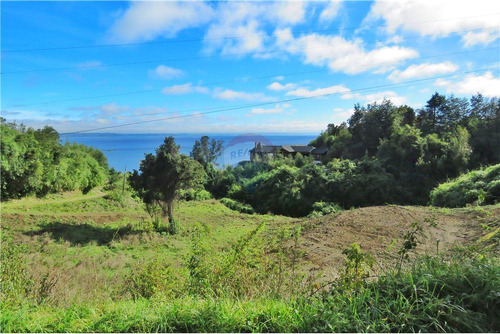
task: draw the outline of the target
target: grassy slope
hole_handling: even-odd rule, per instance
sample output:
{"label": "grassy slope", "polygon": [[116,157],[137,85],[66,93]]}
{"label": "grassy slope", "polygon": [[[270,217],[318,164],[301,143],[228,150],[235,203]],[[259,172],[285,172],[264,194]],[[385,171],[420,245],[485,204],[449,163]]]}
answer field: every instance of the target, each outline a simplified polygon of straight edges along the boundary
{"label": "grassy slope", "polygon": [[180,233],[173,237],[166,234],[152,231],[147,216],[140,203],[127,199],[124,207],[98,194],[92,193],[85,196],[75,193],[70,193],[63,197],[40,199],[28,198],[7,203],[2,203],[2,234],[13,242],[27,245],[29,265],[42,274],[50,271],[58,278],[59,288],[53,297],[56,304],[69,305],[76,301],[100,301],[116,298],[124,293],[119,288],[133,265],[139,261],[156,258],[180,270],[184,269],[184,262],[191,240],[192,230],[198,222],[207,230],[209,243],[221,249],[258,226],[261,222],[265,222],[268,229],[291,223],[298,220],[286,217],[265,215],[249,215],[230,210],[215,200],[199,202],[180,202],[176,208],[175,214],[180,224]]}
{"label": "grassy slope", "polygon": [[[208,231],[209,243],[220,249],[256,227],[264,221],[268,230],[284,225],[300,223],[306,226],[302,244],[311,256],[317,254],[312,250],[319,249],[328,259],[325,244],[336,254],[341,252],[328,238],[317,241],[338,229],[345,234],[354,233],[349,225],[351,220],[358,224],[370,224],[369,217],[365,217],[370,208],[346,212],[340,215],[311,220],[300,220],[279,216],[242,214],[231,210],[216,201],[182,202],[175,209],[182,230],[174,237],[150,231],[145,214],[140,204],[130,199],[122,206],[105,198],[103,192],[98,191],[85,195],[75,193],[53,196],[46,199],[25,199],[2,204],[2,240],[25,245],[26,260],[34,276],[42,276],[49,272],[56,283],[42,304],[34,308],[31,302],[19,307],[4,309],[2,313],[2,331],[153,331],[160,330],[187,331],[297,331],[332,330],[323,322],[321,328],[313,329],[319,320],[313,316],[323,305],[305,306],[281,300],[202,300],[190,298],[171,301],[153,300],[132,301],[123,288],[126,277],[133,265],[145,259],[156,258],[178,270],[185,270],[184,260],[190,244],[193,226],[197,223],[204,225]],[[419,208],[386,207],[380,215],[397,221],[401,211],[410,211],[410,217],[417,217],[418,211],[427,211],[432,217],[459,216],[463,209],[442,210]],[[484,218],[492,217],[498,223],[498,206],[481,210],[465,210],[464,219],[484,225]],[[332,311],[330,323],[338,322],[336,330],[363,331],[363,321],[354,327],[347,326],[350,320],[336,311]],[[382,319],[374,320],[372,330],[388,330]],[[390,218],[386,211],[396,211]]]}

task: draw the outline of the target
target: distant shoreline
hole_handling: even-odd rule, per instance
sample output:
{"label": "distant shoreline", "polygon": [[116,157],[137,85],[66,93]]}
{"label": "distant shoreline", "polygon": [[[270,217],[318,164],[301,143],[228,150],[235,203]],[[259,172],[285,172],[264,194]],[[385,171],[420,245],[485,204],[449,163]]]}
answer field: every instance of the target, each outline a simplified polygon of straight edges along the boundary
{"label": "distant shoreline", "polygon": [[126,170],[138,169],[140,161],[144,158],[144,153],[153,153],[156,148],[162,143],[164,138],[168,136],[173,136],[180,147],[180,152],[188,156],[196,140],[199,140],[202,136],[207,135],[212,139],[223,140],[226,146],[225,152],[218,161],[219,166],[228,165],[235,165],[241,161],[250,160],[249,154],[249,150],[254,147],[255,142],[264,140],[271,144],[277,145],[298,144],[307,144],[318,136],[318,133],[303,134],[295,133],[178,133],[145,133],[141,134],[129,133],[95,133],[61,134],[60,139],[63,144],[67,141],[71,143],[76,143],[94,147],[104,152],[108,160],[110,166],[118,170]]}

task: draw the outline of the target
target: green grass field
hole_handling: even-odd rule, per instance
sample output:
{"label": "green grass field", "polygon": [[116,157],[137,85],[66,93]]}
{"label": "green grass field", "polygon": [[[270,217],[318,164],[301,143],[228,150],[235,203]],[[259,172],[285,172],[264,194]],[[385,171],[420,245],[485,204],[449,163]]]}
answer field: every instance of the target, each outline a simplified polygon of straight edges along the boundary
{"label": "green grass field", "polygon": [[[179,202],[174,213],[180,225],[180,232],[174,236],[155,231],[140,202],[128,197],[122,203],[112,200],[103,191],[97,190],[85,195],[78,193],[56,194],[43,199],[31,198],[2,203],[2,301],[1,332],[121,332],[192,331],[196,332],[379,331],[499,331],[500,327],[496,314],[500,303],[499,290],[500,267],[496,256],[485,252],[447,254],[445,258],[426,259],[398,274],[389,268],[377,279],[364,279],[356,273],[321,290],[321,283],[301,271],[304,253],[295,247],[299,237],[297,226],[305,231],[315,228],[311,220],[269,215],[244,214],[231,210],[216,200]],[[488,238],[489,245],[498,243],[498,235]]]}

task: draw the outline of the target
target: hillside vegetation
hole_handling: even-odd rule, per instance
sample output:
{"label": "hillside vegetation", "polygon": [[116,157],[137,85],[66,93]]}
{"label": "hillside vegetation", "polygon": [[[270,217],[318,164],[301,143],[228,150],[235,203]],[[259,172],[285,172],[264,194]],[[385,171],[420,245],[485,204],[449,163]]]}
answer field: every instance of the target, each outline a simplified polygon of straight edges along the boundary
{"label": "hillside vegetation", "polygon": [[[27,198],[2,204],[2,265],[1,270],[2,306],[1,321],[2,331],[290,331],[488,331],[500,329],[495,313],[500,305],[492,293],[498,290],[500,265],[490,254],[498,244],[498,234],[479,244],[483,253],[464,249],[449,253],[456,245],[471,245],[498,228],[500,206],[449,210],[404,207],[365,208],[311,219],[296,219],[279,216],[238,213],[213,200],[180,202],[175,209],[180,231],[175,235],[156,231],[141,203],[125,194],[123,201],[114,201],[105,191],[97,190],[84,195],[76,193],[56,194],[44,199]],[[423,232],[416,234],[415,249],[408,249],[409,258],[399,264],[406,235],[418,231],[412,222],[419,222]],[[430,254],[432,258],[417,259],[414,254]],[[366,278],[371,275],[380,275],[375,281]],[[353,271],[354,262],[361,266]]]}
{"label": "hillside vegetation", "polygon": [[[428,205],[430,193],[436,186],[465,172],[486,166],[500,163],[500,103],[498,99],[487,99],[478,94],[469,100],[435,93],[423,108],[416,110],[407,106],[397,106],[389,101],[354,107],[354,113],[346,122],[339,125],[332,124],[314,140],[310,144],[316,147],[328,147],[328,152],[320,166],[312,163],[310,159],[299,154],[294,159],[281,157],[221,170],[207,170],[208,177],[205,188],[217,198],[229,198],[252,206],[256,212],[281,214],[298,217],[313,214],[315,203],[327,203],[345,208],[390,204],[411,205]],[[467,198],[453,206],[459,206],[477,201],[477,196],[473,199]],[[491,197],[489,203],[493,203],[499,198]]]}
{"label": "hillside vegetation", "polygon": [[444,207],[461,207],[475,202],[479,204],[493,204],[500,201],[500,164],[478,170],[474,170],[446,183],[441,184],[431,192],[430,196],[432,205]]}
{"label": "hillside vegetation", "polygon": [[41,130],[26,129],[24,126],[6,122],[1,118],[1,176],[0,180],[1,184],[2,200],[22,197],[28,195],[36,195],[41,196],[55,192],[75,190],[88,191],[97,186],[103,185],[107,181],[109,168],[105,155],[99,150],[82,145],[68,143],[61,145],[59,135],[53,128],[47,126]]}

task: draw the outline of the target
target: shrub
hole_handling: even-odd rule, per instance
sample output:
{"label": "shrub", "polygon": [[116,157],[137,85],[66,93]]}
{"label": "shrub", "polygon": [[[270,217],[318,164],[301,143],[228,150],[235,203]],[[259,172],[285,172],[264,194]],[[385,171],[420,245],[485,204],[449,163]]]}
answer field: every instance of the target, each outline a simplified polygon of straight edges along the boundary
{"label": "shrub", "polygon": [[441,184],[432,191],[430,195],[431,204],[435,206],[448,207],[463,207],[469,204],[475,203],[481,205],[497,203],[500,199],[500,164],[473,171],[462,175],[454,180]]}
{"label": "shrub", "polygon": [[316,202],[312,205],[313,210],[308,216],[308,218],[320,217],[320,216],[337,213],[341,211],[342,211],[342,209],[338,204],[330,202]]}
{"label": "shrub", "polygon": [[255,212],[251,205],[241,203],[232,199],[228,198],[223,198],[219,200],[227,207],[233,210],[243,213],[253,214]]}
{"label": "shrub", "polygon": [[211,193],[206,190],[190,189],[186,190],[181,190],[180,193],[180,198],[185,200],[188,201],[199,201],[211,199],[212,197]]}
{"label": "shrub", "polygon": [[133,267],[131,273],[126,279],[127,285],[127,289],[131,294],[134,299],[143,298],[150,298],[156,295],[159,295],[169,297],[174,297],[181,291],[182,285],[168,265],[156,258],[156,259],[148,261],[141,261]]}
{"label": "shrub", "polygon": [[19,198],[31,194],[39,196],[61,191],[80,190],[87,193],[94,187],[105,184],[108,176],[108,168],[107,161],[103,153],[96,149],[83,145],[67,143],[63,146],[60,142],[59,134],[52,128],[48,126],[41,130],[27,129],[22,126],[5,122],[0,118],[1,138],[0,136],[1,151],[0,158],[2,166],[0,180],[3,199]]}
{"label": "shrub", "polygon": [[123,191],[120,189],[114,189],[106,194],[105,198],[111,201],[121,204],[123,203],[124,195]]}

